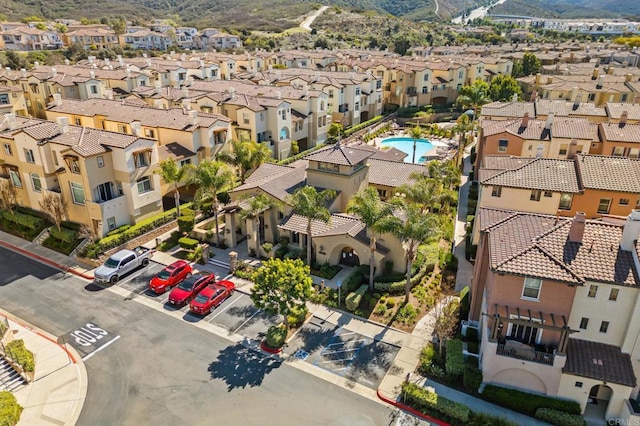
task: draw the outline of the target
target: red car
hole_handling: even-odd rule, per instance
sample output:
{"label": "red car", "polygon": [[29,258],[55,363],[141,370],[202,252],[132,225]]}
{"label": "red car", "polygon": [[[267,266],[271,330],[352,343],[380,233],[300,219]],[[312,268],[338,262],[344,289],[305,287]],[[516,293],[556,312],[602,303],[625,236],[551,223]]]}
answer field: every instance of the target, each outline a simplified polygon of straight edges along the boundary
{"label": "red car", "polygon": [[235,292],[235,285],[232,281],[222,280],[203,289],[190,303],[190,310],[194,313],[204,315],[211,313],[213,309],[221,304]]}
{"label": "red car", "polygon": [[215,275],[212,273],[203,271],[190,275],[181,282],[171,292],[168,299],[169,303],[176,306],[182,306],[188,303],[197,294],[208,285],[215,282]]}
{"label": "red car", "polygon": [[179,260],[165,267],[165,268],[152,278],[149,285],[149,289],[158,294],[164,293],[175,286],[186,278],[190,274],[192,273],[192,268],[190,264],[182,260]]}

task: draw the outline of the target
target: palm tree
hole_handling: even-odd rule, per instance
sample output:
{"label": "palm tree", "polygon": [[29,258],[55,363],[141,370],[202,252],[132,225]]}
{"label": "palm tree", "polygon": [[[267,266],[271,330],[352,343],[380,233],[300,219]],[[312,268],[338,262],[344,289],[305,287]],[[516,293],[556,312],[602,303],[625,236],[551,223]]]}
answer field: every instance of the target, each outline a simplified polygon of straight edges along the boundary
{"label": "palm tree", "polygon": [[409,204],[404,206],[399,214],[385,220],[384,226],[389,228],[394,236],[400,240],[405,252],[406,268],[405,300],[405,304],[409,302],[409,297],[411,289],[411,284],[412,266],[417,254],[419,246],[438,234],[437,223],[437,217],[432,214],[423,212],[418,206]]}
{"label": "palm tree", "polygon": [[455,102],[461,105],[466,109],[471,108],[474,113],[474,119],[478,118],[478,109],[485,104],[491,102],[491,100],[488,96],[489,89],[489,85],[485,82],[477,78],[472,85],[464,86],[460,89],[460,94]]}
{"label": "palm tree", "polygon": [[415,163],[416,158],[416,154],[417,140],[421,139],[423,135],[423,130],[419,125],[415,125],[415,126],[407,130],[406,132],[413,140],[413,150],[412,163]]}
{"label": "palm tree", "polygon": [[472,131],[475,127],[475,123],[471,120],[467,114],[462,114],[457,120],[453,130],[460,134],[458,145],[458,150],[457,157],[458,165],[462,164],[462,159],[464,148],[466,144],[466,135],[468,131]]}
{"label": "palm tree", "polygon": [[311,266],[312,246],[312,232],[311,227],[313,219],[328,223],[331,217],[331,213],[326,206],[327,201],[336,197],[336,192],[330,189],[326,189],[318,193],[316,188],[311,186],[305,186],[295,191],[289,198],[288,203],[293,207],[293,211],[298,214],[307,218],[307,236],[306,240],[307,264]]}
{"label": "palm tree", "polygon": [[220,246],[218,214],[219,207],[218,194],[233,185],[235,177],[233,171],[229,169],[228,165],[220,161],[204,160],[198,164],[198,166],[189,168],[190,172],[187,181],[189,185],[194,184],[198,186],[196,194],[196,200],[202,200],[208,196],[212,196],[212,203],[216,232],[216,246]]}
{"label": "palm tree", "polygon": [[259,257],[259,253],[261,243],[260,239],[259,220],[260,214],[265,211],[276,205],[275,201],[264,194],[258,194],[247,199],[247,206],[239,213],[242,220],[252,220],[254,223],[254,241],[256,245],[256,252]]}
{"label": "palm tree", "polygon": [[442,184],[437,177],[430,177],[420,173],[412,173],[411,178],[415,181],[411,184],[405,184],[399,187],[398,192],[405,195],[406,200],[417,205],[421,212],[424,213],[428,212],[434,204],[439,202],[442,191]]}
{"label": "palm tree", "polygon": [[392,231],[387,219],[393,215],[393,211],[392,206],[381,201],[377,189],[370,187],[362,192],[355,195],[350,201],[347,207],[347,212],[356,215],[365,225],[371,235],[370,239],[369,286],[370,291],[374,289],[374,271],[375,253],[377,250],[377,236],[384,233]]}
{"label": "palm tree", "polygon": [[241,183],[245,182],[247,172],[252,169],[256,168],[266,160],[271,157],[271,151],[266,145],[252,141],[243,141],[231,140],[231,151],[224,151],[217,154],[217,159],[226,163],[234,167],[239,170]]}
{"label": "palm tree", "polygon": [[159,163],[159,168],[155,170],[155,173],[160,175],[164,182],[170,185],[173,185],[177,217],[180,217],[180,196],[179,185],[186,179],[188,168],[183,166],[178,165],[177,161],[173,158],[169,158]]}

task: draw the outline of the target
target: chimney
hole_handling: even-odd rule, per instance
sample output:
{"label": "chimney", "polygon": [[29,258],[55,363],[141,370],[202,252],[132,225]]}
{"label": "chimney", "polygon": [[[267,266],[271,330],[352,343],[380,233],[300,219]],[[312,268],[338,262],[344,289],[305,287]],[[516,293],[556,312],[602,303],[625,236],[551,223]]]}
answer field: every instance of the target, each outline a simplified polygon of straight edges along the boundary
{"label": "chimney", "polygon": [[160,80],[156,80],[155,79],[154,84],[155,89],[159,89],[158,90],[162,88],[162,82]]}
{"label": "chimney", "polygon": [[546,84],[550,84],[553,83],[553,76],[549,76],[548,75]]}
{"label": "chimney", "polygon": [[524,129],[528,127],[529,121],[529,113],[527,112],[525,112],[522,118],[521,126],[520,127]]}
{"label": "chimney", "polygon": [[535,82],[536,86],[540,85],[541,79],[541,74],[539,73],[537,73],[535,78]]}
{"label": "chimney", "polygon": [[196,110],[192,110],[188,112],[189,118],[189,124],[192,125],[196,125],[196,124],[198,120],[198,111]]}
{"label": "chimney", "polygon": [[603,75],[598,77],[598,81],[596,85],[597,90],[598,89],[602,89],[605,76]]}
{"label": "chimney", "polygon": [[586,213],[582,212],[577,212],[573,219],[569,230],[568,239],[570,242],[579,243],[583,243],[583,238],[585,226]]}
{"label": "chimney", "polygon": [[51,71],[52,77],[55,77],[57,74],[57,70],[54,66],[52,69],[51,67]]}
{"label": "chimney", "polygon": [[53,97],[53,105],[56,106],[60,106],[62,103],[62,99],[61,94],[56,93],[52,95]]}
{"label": "chimney", "polygon": [[577,144],[577,140],[575,139],[576,138],[572,139],[569,145],[567,153],[567,159],[573,159],[576,157],[577,153],[577,148],[578,148]]}
{"label": "chimney", "polygon": [[182,99],[182,107],[185,112],[191,110],[191,101],[188,99]]}
{"label": "chimney", "polygon": [[549,113],[545,123],[544,129],[550,130],[552,126],[554,119],[554,113],[550,112],[552,113]]}
{"label": "chimney", "polygon": [[9,130],[14,130],[17,124],[16,119],[16,115],[13,113],[8,113],[10,114],[6,114],[5,117],[8,123],[8,126]]}
{"label": "chimney", "polygon": [[60,133],[64,134],[68,133],[69,130],[68,117],[58,117],[57,120],[58,125]]}
{"label": "chimney", "polygon": [[106,99],[111,100],[113,100],[113,90],[111,89],[105,89],[104,94]]}
{"label": "chimney", "polygon": [[620,248],[625,251],[635,251],[635,241],[640,238],[640,210],[635,210],[634,208],[628,217],[623,229],[620,244]]}
{"label": "chimney", "polygon": [[573,110],[579,109],[577,108],[579,107],[582,100],[582,93],[578,93],[575,98],[573,106]]}
{"label": "chimney", "polygon": [[626,74],[625,75],[625,82],[630,82],[632,80],[633,76],[632,74],[628,73]]}
{"label": "chimney", "polygon": [[25,68],[21,68],[21,74],[22,78],[26,78],[27,76],[27,70]]}
{"label": "chimney", "polygon": [[189,92],[188,88],[184,87],[181,90],[181,98],[184,99],[189,97]]}
{"label": "chimney", "polygon": [[623,127],[626,125],[628,117],[628,112],[627,110],[623,110],[620,116],[619,123],[619,127]]}
{"label": "chimney", "polygon": [[607,69],[607,74],[612,75],[614,72],[614,67],[610,65],[609,66]]}
{"label": "chimney", "polygon": [[539,93],[535,90],[533,90],[531,94],[530,102],[531,100],[531,102],[535,102],[537,98],[538,94]]}
{"label": "chimney", "polygon": [[163,100],[161,99],[158,99],[154,100],[154,108],[159,109],[164,109],[163,102]]}
{"label": "chimney", "polygon": [[95,56],[88,56],[87,59],[89,64],[93,64],[94,60],[95,60]]}
{"label": "chimney", "polygon": [[117,60],[120,66],[123,66],[124,65],[124,61],[121,55],[117,55]]}
{"label": "chimney", "polygon": [[518,100],[518,95],[515,93],[514,93],[512,98],[512,102],[517,102]]}
{"label": "chimney", "polygon": [[95,73],[92,69],[90,72],[90,77],[91,79],[95,79]]}
{"label": "chimney", "polygon": [[130,125],[133,135],[137,137],[142,137],[142,135],[141,122],[137,121],[134,121],[130,123]]}
{"label": "chimney", "polygon": [[108,58],[104,58],[104,61],[105,65],[110,65],[110,59]]}
{"label": "chimney", "polygon": [[537,146],[536,151],[536,158],[542,158],[544,153],[544,145],[543,143],[539,143]]}
{"label": "chimney", "polygon": [[234,87],[229,87],[229,91],[230,97],[231,99],[235,99],[236,93],[236,91]]}
{"label": "chimney", "polygon": [[280,99],[278,100],[282,99],[282,95],[281,91],[276,91],[275,96],[276,94],[276,99]]}
{"label": "chimney", "polygon": [[593,69],[591,80],[597,80],[599,77],[599,70],[597,67]]}
{"label": "chimney", "polygon": [[125,70],[126,77],[127,79],[131,77],[131,71],[129,67],[128,66]]}
{"label": "chimney", "polygon": [[148,54],[147,53],[143,53],[142,56],[143,58],[147,58],[148,56]]}

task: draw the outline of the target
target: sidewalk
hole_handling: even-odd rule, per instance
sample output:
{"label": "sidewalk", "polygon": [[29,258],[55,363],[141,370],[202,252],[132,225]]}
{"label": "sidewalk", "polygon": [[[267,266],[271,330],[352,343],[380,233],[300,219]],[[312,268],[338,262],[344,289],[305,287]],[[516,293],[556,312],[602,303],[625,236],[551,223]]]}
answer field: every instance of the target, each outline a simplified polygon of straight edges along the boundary
{"label": "sidewalk", "polygon": [[71,347],[63,347],[55,342],[55,337],[26,323],[0,308],[0,316],[6,317],[15,339],[23,339],[26,347],[34,354],[36,366],[34,381],[14,392],[17,401],[24,408],[18,426],[41,425],[74,425],[79,417],[86,397],[88,377],[85,367],[78,353]]}
{"label": "sidewalk", "polygon": [[461,178],[461,183],[458,195],[459,197],[457,216],[454,231],[454,254],[458,260],[458,267],[455,290],[459,291],[466,286],[470,286],[473,272],[473,266],[466,258],[465,253],[466,243],[465,239],[466,231],[467,205],[468,194],[471,181],[468,176],[472,166],[470,160],[470,151],[471,145],[465,149],[464,159],[463,161],[464,169]]}

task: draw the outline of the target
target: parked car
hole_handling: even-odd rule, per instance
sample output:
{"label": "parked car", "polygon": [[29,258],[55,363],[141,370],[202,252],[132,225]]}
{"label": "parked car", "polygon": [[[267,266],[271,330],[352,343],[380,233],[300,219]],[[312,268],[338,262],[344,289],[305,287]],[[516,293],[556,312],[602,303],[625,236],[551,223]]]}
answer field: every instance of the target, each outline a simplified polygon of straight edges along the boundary
{"label": "parked car", "polygon": [[105,261],[106,262],[94,272],[94,278],[96,282],[114,284],[124,275],[134,270],[140,266],[146,267],[149,263],[149,257],[155,252],[153,250],[140,246],[132,250],[120,250]]}
{"label": "parked car", "polygon": [[204,315],[211,313],[213,309],[221,304],[235,292],[235,285],[232,281],[222,280],[208,286],[198,293],[196,297],[190,302],[190,310],[194,313]]}
{"label": "parked car", "polygon": [[176,306],[182,306],[188,303],[192,299],[204,288],[215,281],[215,277],[214,273],[202,271],[191,275],[186,278],[175,287],[171,292],[168,299],[169,303]]}
{"label": "parked car", "polygon": [[192,268],[190,264],[183,260],[179,260],[167,266],[152,278],[149,285],[149,289],[158,294],[164,293],[174,287],[192,273]]}

